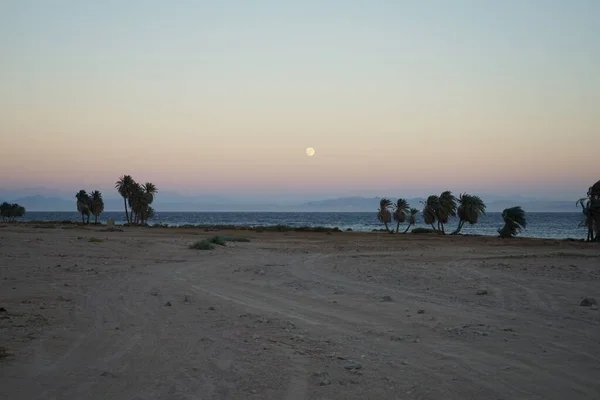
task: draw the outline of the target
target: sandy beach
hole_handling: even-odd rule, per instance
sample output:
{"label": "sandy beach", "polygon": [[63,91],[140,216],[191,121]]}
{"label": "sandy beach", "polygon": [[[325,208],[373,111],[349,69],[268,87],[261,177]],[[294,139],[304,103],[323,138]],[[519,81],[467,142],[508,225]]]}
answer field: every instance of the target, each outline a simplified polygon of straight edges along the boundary
{"label": "sandy beach", "polygon": [[[0,227],[0,398],[5,399],[406,399],[600,399],[600,310],[579,305],[584,295],[600,300],[600,248],[597,244],[522,238],[507,240],[491,237],[449,237],[348,232],[336,233],[227,231],[207,232],[202,229],[156,229],[130,228],[108,233],[104,227],[57,226],[52,229],[26,225]],[[250,242],[230,242],[211,251],[190,250],[190,243],[216,234],[249,238]]]}

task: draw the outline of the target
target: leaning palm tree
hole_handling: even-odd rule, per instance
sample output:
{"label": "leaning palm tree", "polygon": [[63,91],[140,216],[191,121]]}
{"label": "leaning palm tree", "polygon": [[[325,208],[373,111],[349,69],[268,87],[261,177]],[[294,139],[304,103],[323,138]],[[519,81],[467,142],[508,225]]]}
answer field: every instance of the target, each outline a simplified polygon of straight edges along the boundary
{"label": "leaning palm tree", "polygon": [[392,203],[389,199],[383,198],[380,201],[380,205],[377,216],[378,220],[385,225],[386,232],[390,232],[388,225],[392,220],[392,215],[389,209],[392,207]]}
{"label": "leaning palm tree", "polygon": [[468,194],[464,193],[459,196],[458,200],[459,204],[457,210],[457,214],[459,218],[459,223],[457,229],[450,234],[455,235],[459,233],[466,222],[472,225],[477,223],[480,216],[485,215],[486,207],[482,199],[478,196]]}
{"label": "leaning palm tree", "polygon": [[517,207],[508,208],[503,211],[502,216],[504,222],[504,226],[500,229],[498,229],[498,232],[502,238],[509,238],[514,237],[524,229],[526,228],[527,224],[526,215],[524,210],[519,206],[515,206]]}
{"label": "leaning palm tree", "polygon": [[411,226],[416,224],[416,217],[419,212],[419,210],[415,208],[410,208],[409,213],[408,220],[409,224],[405,230],[404,233],[408,232]]}
{"label": "leaning palm tree", "polygon": [[404,198],[399,198],[394,208],[393,215],[393,219],[397,222],[396,233],[400,232],[399,231],[399,227],[400,223],[404,223],[406,220],[410,208],[408,203]]}
{"label": "leaning palm tree", "polygon": [[129,216],[127,205],[128,207],[128,201],[132,195],[132,191],[136,183],[133,178],[129,175],[122,175],[119,179],[115,184],[115,188],[123,198],[126,218],[127,223],[131,223],[130,214]]}
{"label": "leaning palm tree", "polygon": [[437,230],[434,224],[436,222],[439,208],[440,206],[440,198],[436,195],[430,195],[425,202],[421,202],[424,206],[422,213],[423,213],[423,217],[425,224],[430,225],[434,231],[438,231]]}
{"label": "leaning palm tree", "polygon": [[77,204],[77,212],[81,213],[82,219],[82,223],[86,224],[85,216],[87,216],[87,223],[89,223],[90,211],[90,198],[85,190],[81,190],[76,194]]}
{"label": "leaning palm tree", "polygon": [[95,216],[94,224],[98,224],[98,217],[104,210],[104,204],[101,192],[94,190],[90,195],[90,207],[89,205],[90,212]]}
{"label": "leaning palm tree", "polygon": [[438,230],[443,234],[445,234],[444,225],[448,223],[449,218],[456,216],[457,202],[456,198],[451,191],[444,191],[439,197],[439,206],[437,210]]}

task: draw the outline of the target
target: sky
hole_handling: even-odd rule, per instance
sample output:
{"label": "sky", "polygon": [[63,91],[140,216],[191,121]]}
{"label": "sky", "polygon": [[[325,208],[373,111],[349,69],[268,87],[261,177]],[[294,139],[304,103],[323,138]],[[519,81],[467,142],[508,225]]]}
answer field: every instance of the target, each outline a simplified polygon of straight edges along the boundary
{"label": "sky", "polygon": [[[120,175],[130,174],[140,181],[153,181],[160,189],[192,193],[216,193],[243,196],[280,194],[303,197],[394,194],[407,197],[445,190],[546,196],[567,199],[583,196],[591,184],[600,178],[596,154],[600,145],[600,3],[596,0],[505,0],[404,1],[390,0],[259,0],[179,1],[5,0],[0,3],[0,168],[3,172],[0,187],[110,188]],[[313,158],[306,155],[307,146],[316,149]]]}

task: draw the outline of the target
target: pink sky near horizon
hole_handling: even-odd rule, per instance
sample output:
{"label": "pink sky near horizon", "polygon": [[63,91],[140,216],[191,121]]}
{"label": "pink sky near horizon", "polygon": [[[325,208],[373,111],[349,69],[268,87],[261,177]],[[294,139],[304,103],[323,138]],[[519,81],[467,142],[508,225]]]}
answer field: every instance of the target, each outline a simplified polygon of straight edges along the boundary
{"label": "pink sky near horizon", "polygon": [[[404,188],[414,194],[431,188],[531,194],[541,190],[566,199],[584,191],[600,177],[595,165],[600,144],[600,78],[597,73],[600,45],[591,11],[538,10],[513,21],[512,28],[496,25],[488,14],[466,19],[448,9],[419,6],[389,11],[399,19],[393,22],[369,7],[370,21],[356,15],[332,16],[323,23],[307,20],[311,28],[295,24],[282,9],[270,10],[273,20],[234,19],[237,25],[215,25],[213,32],[184,13],[207,11],[189,3],[174,20],[161,15],[173,11],[157,1],[153,12],[130,26],[136,8],[125,10],[123,20],[109,13],[74,11],[69,15],[44,7],[36,13],[15,2],[0,19],[0,51],[9,61],[0,65],[0,169],[4,174],[0,186],[110,187],[120,175],[127,174],[169,190],[258,193],[279,191],[303,194],[367,192],[375,195]],[[406,37],[402,23],[420,27],[421,36]],[[481,12],[471,3],[464,3],[464,12]],[[316,156],[306,157],[305,147],[315,147]],[[105,25],[116,31],[103,35]]]}

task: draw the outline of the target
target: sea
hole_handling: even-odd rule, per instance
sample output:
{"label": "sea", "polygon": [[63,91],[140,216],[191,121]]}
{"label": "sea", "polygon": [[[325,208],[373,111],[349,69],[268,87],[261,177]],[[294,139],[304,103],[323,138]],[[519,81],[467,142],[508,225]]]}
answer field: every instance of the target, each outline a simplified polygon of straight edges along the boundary
{"label": "sea", "polygon": [[[379,223],[375,212],[156,212],[155,217],[149,221],[149,225],[158,224],[166,224],[170,226],[193,225],[218,225],[263,226],[276,225],[337,227],[342,230],[367,231],[382,229],[383,225]],[[586,229],[578,226],[582,218],[581,212],[565,213],[529,212],[527,216],[528,224],[526,229],[518,236],[529,237],[567,239],[585,239],[587,235]],[[474,225],[464,224],[461,234],[486,235],[493,236],[497,235],[497,231],[503,224],[500,212],[490,212],[480,218],[479,222]],[[76,212],[27,212],[24,221],[81,221],[81,216]],[[125,222],[124,212],[107,212],[100,215],[99,222],[106,223],[108,218],[113,219],[117,225]],[[450,232],[456,228],[458,221],[453,218],[445,227],[446,232]],[[411,228],[419,227],[428,228],[419,217],[417,224]],[[400,232],[404,231],[406,224],[400,224]],[[396,227],[395,223],[391,223],[389,227]]]}

